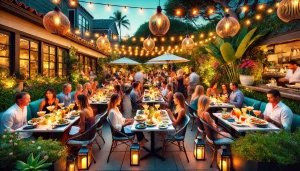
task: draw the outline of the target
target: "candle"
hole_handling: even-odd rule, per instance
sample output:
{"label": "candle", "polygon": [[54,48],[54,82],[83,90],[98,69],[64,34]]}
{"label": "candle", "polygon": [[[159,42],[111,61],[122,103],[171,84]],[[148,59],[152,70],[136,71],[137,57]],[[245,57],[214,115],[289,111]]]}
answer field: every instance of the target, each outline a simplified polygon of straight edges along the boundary
{"label": "candle", "polygon": [[197,159],[201,159],[202,157],[202,152],[200,148],[198,148],[197,151]]}
{"label": "candle", "polygon": [[69,171],[74,171],[74,164],[70,164],[69,167]]}
{"label": "candle", "polygon": [[136,165],[137,163],[138,165],[138,155],[137,154],[133,154],[132,159],[132,164]]}
{"label": "candle", "polygon": [[81,164],[83,169],[87,168],[87,158],[85,157],[84,156],[81,160]]}

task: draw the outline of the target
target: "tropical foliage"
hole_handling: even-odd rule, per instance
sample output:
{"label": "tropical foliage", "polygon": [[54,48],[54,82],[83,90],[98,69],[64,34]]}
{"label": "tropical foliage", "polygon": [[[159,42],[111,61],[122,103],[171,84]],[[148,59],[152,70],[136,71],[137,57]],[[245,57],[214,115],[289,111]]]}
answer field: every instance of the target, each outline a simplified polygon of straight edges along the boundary
{"label": "tropical foliage", "polygon": [[129,20],[128,20],[126,15],[122,15],[122,12],[120,11],[115,11],[113,14],[113,16],[110,16],[110,19],[113,19],[116,23],[119,28],[120,34],[119,33],[120,39],[118,40],[121,40],[121,28],[122,26],[128,29],[129,29],[130,24]]}
{"label": "tropical foliage", "polygon": [[43,170],[52,165],[52,163],[45,163],[48,158],[45,158],[39,161],[40,157],[40,153],[35,159],[32,152],[28,157],[27,162],[27,163],[18,160],[16,166],[17,169],[20,170],[24,171],[28,170],[33,171],[38,171]]}

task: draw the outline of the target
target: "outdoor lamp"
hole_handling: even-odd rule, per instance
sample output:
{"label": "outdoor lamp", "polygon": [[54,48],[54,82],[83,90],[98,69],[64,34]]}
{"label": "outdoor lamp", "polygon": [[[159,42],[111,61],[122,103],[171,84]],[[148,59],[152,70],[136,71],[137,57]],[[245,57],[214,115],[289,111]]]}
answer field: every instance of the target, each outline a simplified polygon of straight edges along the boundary
{"label": "outdoor lamp", "polygon": [[186,37],[187,38],[183,39],[182,44],[182,48],[188,50],[189,50],[193,49],[194,45],[194,42],[192,38],[191,39],[189,35],[186,35]]}
{"label": "outdoor lamp", "polygon": [[222,38],[227,38],[235,36],[238,32],[240,28],[240,24],[239,24],[238,20],[233,17],[229,17],[231,16],[228,14],[226,14],[226,15],[223,19],[219,21],[216,27],[216,33]]}
{"label": "outdoor lamp", "polygon": [[58,7],[57,8],[56,6],[54,10],[47,13],[43,18],[43,24],[47,31],[51,32],[52,34],[56,34],[65,35],[69,30],[70,32],[70,22],[67,16],[64,15]]}
{"label": "outdoor lamp", "polygon": [[97,39],[96,43],[97,47],[101,50],[104,50],[109,48],[110,47],[110,43],[107,37],[103,34]]}
{"label": "outdoor lamp", "polygon": [[231,169],[231,155],[225,146],[220,146],[222,147],[218,150],[217,157],[217,162],[218,168],[222,171],[230,171]]}
{"label": "outdoor lamp", "polygon": [[92,158],[92,154],[91,150],[86,147],[83,147],[79,150],[78,155],[78,170],[88,170],[91,164]]}
{"label": "outdoor lamp", "polygon": [[67,162],[66,167],[67,167],[66,171],[75,171],[75,157],[72,156],[68,156],[67,158]]}
{"label": "outdoor lamp", "polygon": [[199,136],[198,135],[197,139],[194,140],[194,156],[196,159],[197,160],[205,160],[205,143],[203,142],[201,137]]}
{"label": "outdoor lamp", "polygon": [[130,148],[130,166],[139,166],[140,161],[139,157],[139,153],[140,147],[137,143],[133,143],[131,147]]}
{"label": "outdoor lamp", "polygon": [[298,0],[282,0],[279,4],[277,10],[277,14],[280,19],[285,22],[289,22],[297,20],[300,20],[300,1]]}
{"label": "outdoor lamp", "polygon": [[144,40],[143,45],[144,49],[148,51],[152,51],[154,49],[155,45],[155,43],[153,39],[152,40],[150,36],[148,36],[148,38]]}
{"label": "outdoor lamp", "polygon": [[167,16],[162,13],[162,9],[160,5],[159,7],[158,5],[156,14],[153,15],[150,19],[149,24],[149,28],[152,34],[154,34],[156,36],[161,36],[165,35],[168,31],[170,26],[170,22]]}

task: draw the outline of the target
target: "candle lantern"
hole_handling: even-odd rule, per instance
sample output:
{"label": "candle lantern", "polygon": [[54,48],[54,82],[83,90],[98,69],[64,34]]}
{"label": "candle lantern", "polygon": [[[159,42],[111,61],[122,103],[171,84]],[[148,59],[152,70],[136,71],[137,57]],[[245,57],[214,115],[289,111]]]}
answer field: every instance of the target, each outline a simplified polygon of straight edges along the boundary
{"label": "candle lantern", "polygon": [[88,170],[91,164],[92,158],[92,151],[86,147],[83,147],[79,150],[78,155],[78,170]]}
{"label": "candle lantern", "polygon": [[140,161],[139,158],[139,152],[140,148],[138,144],[136,143],[132,144],[132,145],[130,149],[130,166],[139,166]]}
{"label": "candle lantern", "polygon": [[66,171],[75,171],[75,157],[73,156],[68,156],[67,158],[67,162],[66,167],[67,167]]}
{"label": "candle lantern", "polygon": [[217,157],[217,162],[218,168],[222,171],[230,171],[231,169],[231,155],[225,146],[223,146],[218,150]]}
{"label": "candle lantern", "polygon": [[194,140],[194,156],[196,160],[205,160],[205,143],[203,142],[201,137],[199,136],[198,135],[197,139]]}

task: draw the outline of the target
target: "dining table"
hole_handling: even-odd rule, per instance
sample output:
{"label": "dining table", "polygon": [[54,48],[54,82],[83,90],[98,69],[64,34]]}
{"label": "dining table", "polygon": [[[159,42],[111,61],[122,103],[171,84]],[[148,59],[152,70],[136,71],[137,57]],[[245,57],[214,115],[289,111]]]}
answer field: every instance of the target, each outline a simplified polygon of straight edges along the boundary
{"label": "dining table", "polygon": [[235,135],[237,133],[242,134],[240,135],[245,136],[246,132],[249,131],[254,131],[269,132],[274,131],[278,131],[282,130],[273,124],[266,121],[265,122],[267,123],[261,126],[253,124],[250,122],[248,121],[252,118],[256,118],[254,116],[247,114],[246,113],[245,121],[242,122],[238,120],[238,118],[234,116],[229,119],[228,118],[224,119],[222,116],[224,115],[221,113],[213,113],[213,114],[215,117],[215,123],[218,124],[220,120],[221,121],[226,124],[230,127],[230,131],[232,135]]}
{"label": "dining table", "polygon": [[[151,126],[147,126],[144,128],[140,128],[136,127],[136,125],[141,123],[141,121],[137,121],[136,118],[131,128],[131,131],[134,132],[150,132],[151,139],[150,140],[151,142],[150,149],[146,148],[148,147],[142,147],[148,152],[145,156],[141,157],[141,160],[145,159],[151,156],[154,156],[160,158],[161,160],[165,160],[165,158],[159,154],[157,152],[163,148],[161,147],[156,148],[155,145],[155,133],[160,132],[164,132],[175,131],[175,129],[169,116],[166,110],[161,110],[162,115],[158,116],[163,120],[166,120],[168,123],[166,128],[161,128],[159,127],[159,123],[154,124],[156,125]],[[145,119],[148,116],[145,114],[143,114],[139,111],[141,110],[137,110],[136,116],[140,115],[144,116]],[[144,124],[147,125],[147,119],[146,121],[142,121],[142,123],[146,123]]]}

